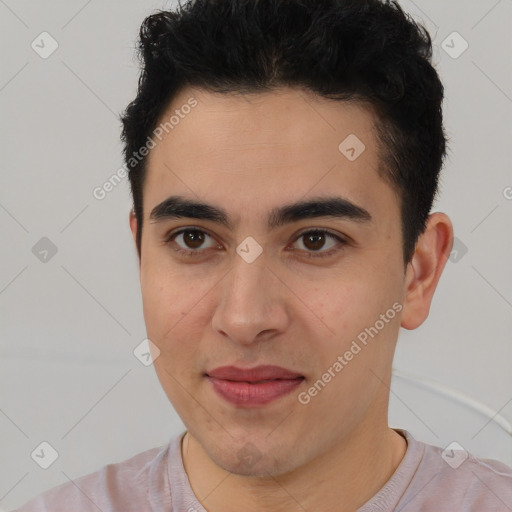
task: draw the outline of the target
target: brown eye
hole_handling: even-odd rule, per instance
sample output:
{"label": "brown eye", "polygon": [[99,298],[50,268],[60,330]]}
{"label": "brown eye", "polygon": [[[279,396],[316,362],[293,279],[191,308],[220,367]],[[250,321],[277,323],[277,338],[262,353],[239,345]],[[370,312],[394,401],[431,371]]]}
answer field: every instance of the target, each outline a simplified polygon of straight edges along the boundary
{"label": "brown eye", "polygon": [[[347,243],[343,238],[325,230],[319,229],[311,230],[305,231],[295,239],[297,244],[300,240],[303,247],[299,247],[300,251],[304,256],[314,258],[330,256],[344,248]],[[173,250],[181,254],[188,256],[204,256],[205,250],[216,247],[221,248],[211,236],[203,230],[188,228],[172,233],[166,238],[165,242],[172,246]],[[211,241],[209,246],[204,244],[208,237]]]}
{"label": "brown eye", "polygon": [[324,245],[326,240],[326,235],[322,232],[311,232],[303,236],[304,242],[305,247],[310,250],[316,251],[321,249]]}
{"label": "brown eye", "polygon": [[191,249],[196,249],[200,247],[204,242],[205,236],[205,232],[195,231],[190,230],[183,233],[183,240],[187,247]]}
{"label": "brown eye", "polygon": [[[324,230],[310,230],[302,233],[298,236],[297,242],[302,241],[300,249],[304,253],[306,257],[320,257],[329,256],[335,253],[344,247],[347,243],[344,239],[329,232]],[[329,238],[331,242],[329,245]]]}
{"label": "brown eye", "polygon": [[[172,234],[167,238],[166,243],[172,244],[177,246],[176,252],[186,253],[191,255],[200,254],[204,250],[215,246],[216,244],[212,237],[203,231],[196,229],[183,229]],[[209,247],[204,245],[205,241],[208,237],[212,240]]]}

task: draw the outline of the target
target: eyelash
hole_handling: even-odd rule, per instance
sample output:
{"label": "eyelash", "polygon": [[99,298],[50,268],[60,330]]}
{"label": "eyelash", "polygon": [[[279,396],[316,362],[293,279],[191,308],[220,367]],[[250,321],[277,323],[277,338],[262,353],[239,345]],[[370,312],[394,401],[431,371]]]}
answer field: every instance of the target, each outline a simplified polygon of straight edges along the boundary
{"label": "eyelash", "polygon": [[[319,258],[328,257],[341,250],[347,245],[347,241],[331,232],[329,230],[321,229],[309,229],[298,234],[294,242],[309,234],[325,234],[341,243],[342,248],[334,248],[328,251],[307,251],[305,254],[307,258]],[[165,243],[169,244],[173,243],[175,238],[181,234],[188,232],[196,232],[204,234],[211,237],[208,233],[200,229],[194,228],[184,228],[170,234],[165,238]],[[173,250],[179,254],[189,257],[201,256],[203,251],[199,250],[186,250],[178,246],[178,248],[173,248]]]}

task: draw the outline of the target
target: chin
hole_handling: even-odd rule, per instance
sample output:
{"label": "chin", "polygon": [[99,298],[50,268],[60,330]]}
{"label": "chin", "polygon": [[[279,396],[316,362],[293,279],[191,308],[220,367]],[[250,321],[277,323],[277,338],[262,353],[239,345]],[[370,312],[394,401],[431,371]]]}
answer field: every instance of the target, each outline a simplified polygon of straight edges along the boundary
{"label": "chin", "polygon": [[[218,445],[211,447],[205,446],[207,452],[214,463],[223,469],[237,475],[251,477],[275,477],[288,472],[296,468],[300,463],[293,457],[296,452],[293,448],[281,451],[272,446],[269,442],[262,442],[240,441],[236,442],[232,441],[224,448]],[[260,446],[264,444],[264,448],[257,448],[256,443]]]}

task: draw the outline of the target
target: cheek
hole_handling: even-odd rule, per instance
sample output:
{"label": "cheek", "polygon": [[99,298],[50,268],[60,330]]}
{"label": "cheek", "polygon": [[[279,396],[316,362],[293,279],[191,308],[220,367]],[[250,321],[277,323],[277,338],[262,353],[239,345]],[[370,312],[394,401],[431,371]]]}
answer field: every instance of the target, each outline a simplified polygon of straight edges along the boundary
{"label": "cheek", "polygon": [[340,274],[333,273],[326,279],[305,291],[303,295],[303,302],[314,315],[310,316],[311,327],[319,329],[323,328],[330,337],[338,338],[364,322],[366,316],[373,307],[374,295],[368,291],[373,288],[362,279],[344,272]]}
{"label": "cheek", "polygon": [[176,280],[169,278],[169,274],[154,267],[149,271],[141,272],[141,287],[144,319],[148,338],[157,345],[160,351],[160,356],[157,361],[167,367],[171,364],[171,368],[174,372],[173,366],[175,347],[178,343],[178,337],[181,325],[180,318],[184,317],[186,313],[184,302],[186,294],[180,292],[180,287]]}
{"label": "cheek", "polygon": [[144,313],[148,329],[150,329],[156,334],[162,335],[190,312],[197,301],[196,296],[200,291],[193,285],[194,281],[189,279],[182,273],[171,267],[161,258],[147,258],[141,270],[141,289]]}
{"label": "cheek", "polygon": [[[349,284],[340,279],[337,283],[311,290],[309,303],[323,322],[322,324],[312,315],[309,324],[311,330],[308,335],[314,342],[315,349],[309,351],[309,359],[312,364],[308,392],[314,410],[319,411],[332,409],[332,403],[337,404],[335,409],[326,421],[333,421],[333,429],[340,418],[349,423],[363,414],[378,392],[382,392],[382,379],[390,366],[399,327],[399,315],[392,305],[398,303],[394,296],[396,292],[386,282],[381,289],[369,280],[355,280]],[[331,329],[327,330],[323,323]]]}
{"label": "cheek", "polygon": [[[388,352],[397,335],[401,293],[395,276],[391,273],[373,269],[365,272],[356,271],[333,277],[321,286],[316,286],[308,291],[306,303],[314,314],[310,316],[309,324],[319,357],[319,362],[328,368],[338,355],[343,355],[357,340],[362,349],[354,359],[365,365],[376,358],[380,358],[384,352]],[[382,320],[381,315],[386,316]]]}
{"label": "cheek", "polygon": [[191,370],[199,359],[200,341],[203,337],[208,305],[208,293],[213,285],[210,280],[193,277],[190,272],[180,272],[164,264],[159,265],[157,261],[151,262],[148,257],[146,266],[141,272],[141,286],[144,318],[148,337],[157,345],[161,353],[159,359],[160,365],[178,374],[184,373],[186,367]]}

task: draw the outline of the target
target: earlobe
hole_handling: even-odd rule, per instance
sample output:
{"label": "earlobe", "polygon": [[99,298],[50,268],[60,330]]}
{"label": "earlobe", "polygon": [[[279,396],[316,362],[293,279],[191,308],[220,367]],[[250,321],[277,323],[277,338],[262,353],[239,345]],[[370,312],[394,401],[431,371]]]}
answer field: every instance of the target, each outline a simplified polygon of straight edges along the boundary
{"label": "earlobe", "polygon": [[428,316],[433,296],[449,255],[453,244],[453,228],[449,217],[442,213],[434,213],[429,216],[425,231],[418,239],[413,256],[407,267],[405,282],[405,295],[401,326],[407,329],[414,329],[420,326]]}

